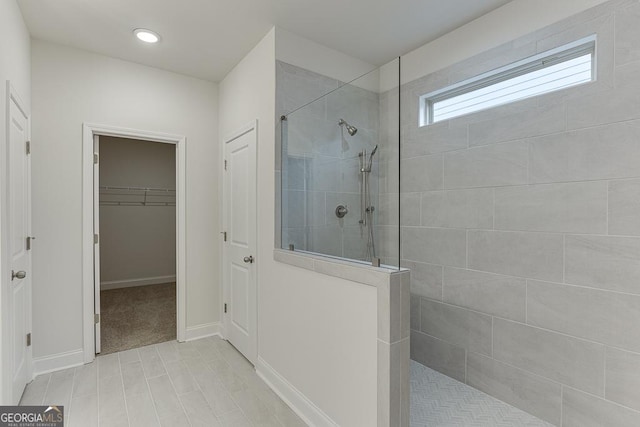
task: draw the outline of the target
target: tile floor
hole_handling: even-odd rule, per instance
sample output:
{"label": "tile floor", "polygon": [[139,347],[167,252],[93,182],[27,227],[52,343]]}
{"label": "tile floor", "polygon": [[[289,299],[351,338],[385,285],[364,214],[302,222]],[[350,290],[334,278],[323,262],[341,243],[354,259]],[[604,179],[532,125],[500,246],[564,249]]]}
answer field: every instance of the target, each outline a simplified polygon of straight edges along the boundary
{"label": "tile floor", "polygon": [[[56,404],[65,406],[66,426],[99,427],[194,426],[230,426],[234,427],[255,426],[295,427],[306,425],[256,374],[250,363],[227,342],[216,336],[186,343],[167,342],[98,357],[91,364],[39,376],[26,389],[21,401],[22,405]],[[505,403],[422,365],[411,361],[411,427],[475,426],[546,427],[551,425]]]}
{"label": "tile floor", "polygon": [[235,427],[250,426],[305,426],[301,419],[257,376],[251,364],[227,342],[216,336],[186,343],[167,342],[98,357],[91,364],[39,376],[28,386],[21,400],[22,405],[56,404],[65,406],[66,426],[99,427],[122,426],[138,427],[155,426],[231,426]]}
{"label": "tile floor", "polygon": [[455,380],[416,362],[411,360],[411,410],[410,423],[411,427],[451,427],[455,426],[476,427],[551,427],[551,425],[533,416],[467,385]]}

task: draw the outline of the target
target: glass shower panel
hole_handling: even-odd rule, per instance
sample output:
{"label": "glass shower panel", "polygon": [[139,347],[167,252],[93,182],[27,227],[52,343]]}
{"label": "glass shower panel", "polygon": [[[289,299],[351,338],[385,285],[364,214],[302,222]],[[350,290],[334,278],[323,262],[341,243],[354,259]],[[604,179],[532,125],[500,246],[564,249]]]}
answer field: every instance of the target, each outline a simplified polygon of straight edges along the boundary
{"label": "glass shower panel", "polygon": [[[397,78],[387,90],[381,92],[381,70],[375,70],[347,84],[335,80],[335,89],[281,117],[282,165],[282,224],[282,248],[308,252],[369,263],[380,260],[382,264],[397,267],[399,258],[398,144],[398,111]],[[307,71],[304,75],[308,80],[306,84],[317,87],[317,78],[327,85],[327,78]],[[392,73],[385,74],[387,81]]]}

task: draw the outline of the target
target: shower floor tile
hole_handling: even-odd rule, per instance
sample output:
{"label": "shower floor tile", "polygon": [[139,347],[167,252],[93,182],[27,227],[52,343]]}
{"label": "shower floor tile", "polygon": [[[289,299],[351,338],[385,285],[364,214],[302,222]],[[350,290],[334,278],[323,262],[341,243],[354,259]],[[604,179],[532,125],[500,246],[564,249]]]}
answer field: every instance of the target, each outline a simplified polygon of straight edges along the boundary
{"label": "shower floor tile", "polygon": [[495,398],[411,360],[411,406],[410,423],[411,427],[452,427],[456,426],[473,427],[479,426],[486,427],[512,426],[547,427],[552,425]]}

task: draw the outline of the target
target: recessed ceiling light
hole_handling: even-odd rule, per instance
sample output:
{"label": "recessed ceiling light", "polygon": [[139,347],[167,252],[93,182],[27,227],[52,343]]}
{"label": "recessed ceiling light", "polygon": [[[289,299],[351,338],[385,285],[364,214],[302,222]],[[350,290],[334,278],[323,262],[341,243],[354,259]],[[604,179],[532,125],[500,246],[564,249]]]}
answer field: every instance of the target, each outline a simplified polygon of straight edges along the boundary
{"label": "recessed ceiling light", "polygon": [[134,30],[134,33],[137,38],[142,41],[148,43],[157,43],[160,39],[159,35],[151,30],[140,28]]}

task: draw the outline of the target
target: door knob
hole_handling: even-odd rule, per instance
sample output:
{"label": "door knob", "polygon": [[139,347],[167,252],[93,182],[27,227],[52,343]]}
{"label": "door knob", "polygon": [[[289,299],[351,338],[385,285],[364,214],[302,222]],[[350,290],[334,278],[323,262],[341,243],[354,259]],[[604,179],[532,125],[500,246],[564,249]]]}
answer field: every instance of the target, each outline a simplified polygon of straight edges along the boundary
{"label": "door knob", "polygon": [[253,256],[247,256],[249,257],[244,257],[243,261],[246,263],[253,263],[254,261],[254,260]]}
{"label": "door knob", "polygon": [[11,280],[13,280],[17,278],[20,279],[24,279],[26,276],[26,272],[24,271],[20,271],[16,272],[12,270],[12,272],[11,276],[12,276]]}

